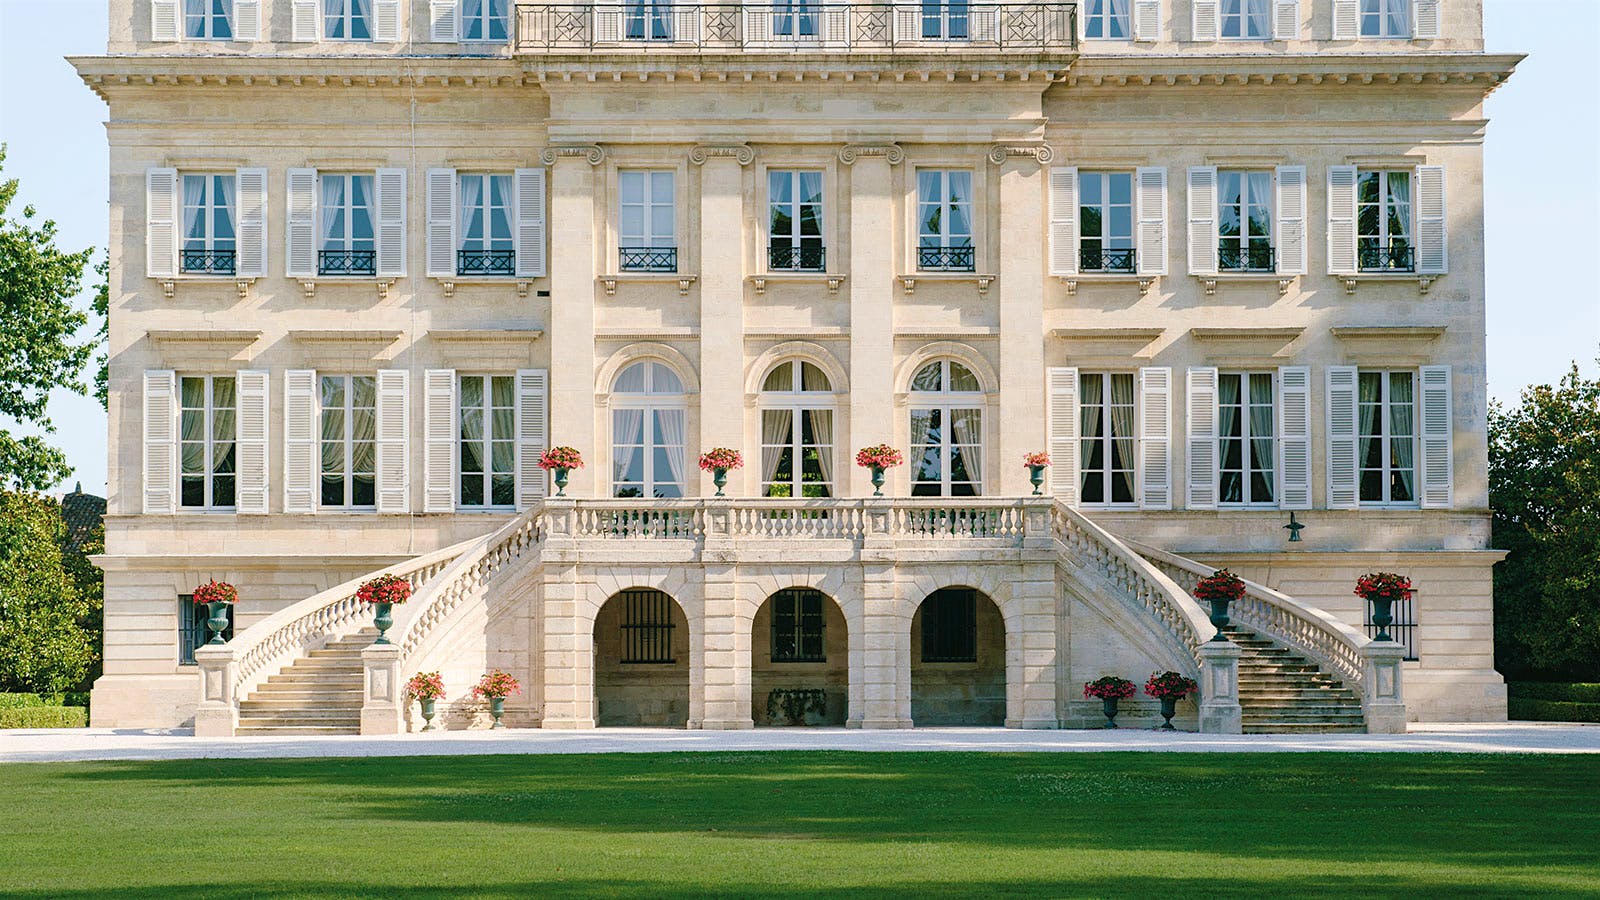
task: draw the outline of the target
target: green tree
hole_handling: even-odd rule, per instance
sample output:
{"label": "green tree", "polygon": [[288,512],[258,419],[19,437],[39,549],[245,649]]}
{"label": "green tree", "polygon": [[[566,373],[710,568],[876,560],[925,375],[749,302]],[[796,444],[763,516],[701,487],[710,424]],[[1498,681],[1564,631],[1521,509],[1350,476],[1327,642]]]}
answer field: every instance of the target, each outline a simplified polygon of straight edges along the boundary
{"label": "green tree", "polygon": [[86,597],[79,579],[95,580],[92,570],[69,573],[63,550],[65,528],[59,504],[49,498],[19,492],[0,492],[0,691],[55,693],[77,689],[86,681],[97,659],[98,633],[90,628],[98,622],[97,597]]}
{"label": "green tree", "polygon": [[[48,434],[55,430],[46,410],[51,390],[61,387],[86,394],[81,376],[93,350],[91,342],[77,343],[76,334],[87,322],[87,315],[74,307],[92,251],[67,253],[56,247],[56,224],[48,219],[36,227],[33,223],[37,213],[32,206],[23,207],[21,219],[7,217],[19,190],[18,181],[0,179],[0,415]],[[0,482],[22,489],[45,490],[72,473],[64,453],[37,435],[17,436],[0,428]],[[0,144],[0,171],[6,157]]]}
{"label": "green tree", "polygon": [[92,308],[99,320],[95,343],[99,349],[96,359],[97,364],[94,382],[94,392],[103,409],[108,410],[108,387],[109,291],[109,259],[97,263],[95,270],[100,278],[92,304]]}
{"label": "green tree", "polygon": [[1496,652],[1501,672],[1511,676],[1600,681],[1600,379],[1584,379],[1575,365],[1556,386],[1540,385],[1524,389],[1518,407],[1508,410],[1495,403],[1489,413],[1489,464],[1494,546],[1510,552],[1495,572]]}

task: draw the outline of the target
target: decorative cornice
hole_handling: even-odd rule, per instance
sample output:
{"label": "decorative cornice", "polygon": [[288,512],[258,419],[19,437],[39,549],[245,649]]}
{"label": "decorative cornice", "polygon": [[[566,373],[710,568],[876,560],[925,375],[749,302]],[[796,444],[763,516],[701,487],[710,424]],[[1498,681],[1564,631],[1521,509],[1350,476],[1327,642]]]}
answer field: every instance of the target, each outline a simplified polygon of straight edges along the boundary
{"label": "decorative cornice", "polygon": [[742,166],[749,165],[755,160],[756,154],[755,150],[747,144],[703,145],[694,146],[689,153],[689,161],[696,165],[703,165],[708,159],[717,158],[733,158]]}
{"label": "decorative cornice", "polygon": [[898,144],[892,143],[882,144],[847,144],[838,151],[838,160],[845,165],[852,165],[859,157],[883,157],[891,165],[898,165],[904,161],[904,151]]}
{"label": "decorative cornice", "polygon": [[555,145],[544,148],[541,152],[540,157],[543,164],[547,166],[553,166],[560,158],[584,158],[592,165],[598,165],[603,162],[606,156],[606,150],[598,145],[588,144],[586,145]]}
{"label": "decorative cornice", "polygon": [[1050,164],[1054,157],[1053,151],[1048,145],[1041,143],[1029,143],[1027,144],[997,144],[992,146],[988,154],[988,159],[992,164],[1001,165],[1013,158],[1031,157],[1040,165]]}
{"label": "decorative cornice", "polygon": [[1208,87],[1258,85],[1447,86],[1471,86],[1488,94],[1511,76],[1523,55],[1468,53],[1344,54],[1310,53],[1230,56],[1170,55],[1143,55],[1123,57],[1084,57],[1077,60],[1062,79],[1068,87]]}

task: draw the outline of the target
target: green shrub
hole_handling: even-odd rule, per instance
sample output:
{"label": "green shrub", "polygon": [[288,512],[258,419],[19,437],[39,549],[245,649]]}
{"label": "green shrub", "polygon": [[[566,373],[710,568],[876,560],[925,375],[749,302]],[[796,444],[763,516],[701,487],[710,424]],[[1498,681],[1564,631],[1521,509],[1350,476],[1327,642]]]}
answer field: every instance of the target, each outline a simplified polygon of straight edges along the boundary
{"label": "green shrub", "polygon": [[39,707],[47,705],[42,697],[35,693],[0,693],[0,710],[18,709]]}
{"label": "green shrub", "polygon": [[1600,684],[1592,683],[1530,682],[1509,682],[1508,687],[1509,696],[1522,699],[1560,701],[1578,703],[1600,703]]}
{"label": "green shrub", "polygon": [[87,710],[81,707],[38,706],[24,708],[0,709],[0,729],[19,728],[81,728],[87,726]]}
{"label": "green shrub", "polygon": [[1509,720],[1529,721],[1600,723],[1600,703],[1580,703],[1512,697],[1508,702]]}

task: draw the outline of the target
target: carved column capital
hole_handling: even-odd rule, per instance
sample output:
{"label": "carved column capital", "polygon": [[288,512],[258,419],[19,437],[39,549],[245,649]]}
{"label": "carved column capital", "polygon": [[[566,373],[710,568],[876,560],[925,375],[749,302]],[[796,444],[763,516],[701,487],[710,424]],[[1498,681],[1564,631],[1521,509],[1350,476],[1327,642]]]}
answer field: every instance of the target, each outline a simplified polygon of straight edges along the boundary
{"label": "carved column capital", "polygon": [[904,161],[904,151],[899,145],[892,143],[883,144],[847,144],[838,151],[838,160],[845,165],[852,165],[859,157],[882,157],[891,165],[898,165]]}
{"label": "carved column capital", "polygon": [[988,154],[988,159],[992,164],[1001,165],[1011,159],[1022,158],[1031,158],[1041,165],[1049,164],[1054,158],[1053,150],[1047,145],[1042,143],[1029,143],[1025,144],[996,144],[992,146]]}
{"label": "carved column capital", "polygon": [[543,164],[547,166],[553,166],[559,159],[570,158],[584,158],[592,165],[598,165],[605,159],[606,153],[605,149],[597,145],[554,145],[544,148],[541,152],[540,157]]}
{"label": "carved column capital", "polygon": [[733,158],[742,166],[749,165],[755,160],[756,154],[755,150],[747,144],[733,144],[719,145],[701,144],[692,148],[689,155],[689,161],[696,165],[703,165],[708,159],[717,158]]}

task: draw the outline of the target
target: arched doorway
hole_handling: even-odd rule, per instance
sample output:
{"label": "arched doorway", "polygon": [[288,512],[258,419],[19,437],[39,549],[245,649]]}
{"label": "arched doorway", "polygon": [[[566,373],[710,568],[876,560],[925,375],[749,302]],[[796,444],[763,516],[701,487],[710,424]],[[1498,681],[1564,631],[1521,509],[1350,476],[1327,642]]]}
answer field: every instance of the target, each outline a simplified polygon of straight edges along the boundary
{"label": "arched doorway", "polygon": [[1005,624],[997,606],[986,594],[971,588],[953,587],[932,592],[920,605],[911,623],[911,715],[915,726],[963,725],[978,726],[1002,726],[1006,718],[1006,693]]}
{"label": "arched doorway", "polygon": [[837,602],[822,592],[807,588],[790,588],[773,593],[760,607],[752,623],[751,658],[751,710],[755,725],[844,725],[848,711],[848,638],[846,621]]}
{"label": "arched doorway", "polygon": [[595,719],[597,726],[628,727],[646,726],[686,727],[690,705],[689,630],[685,613],[673,598],[660,590],[637,588],[622,591],[609,598],[596,615],[594,635],[594,683]]}

